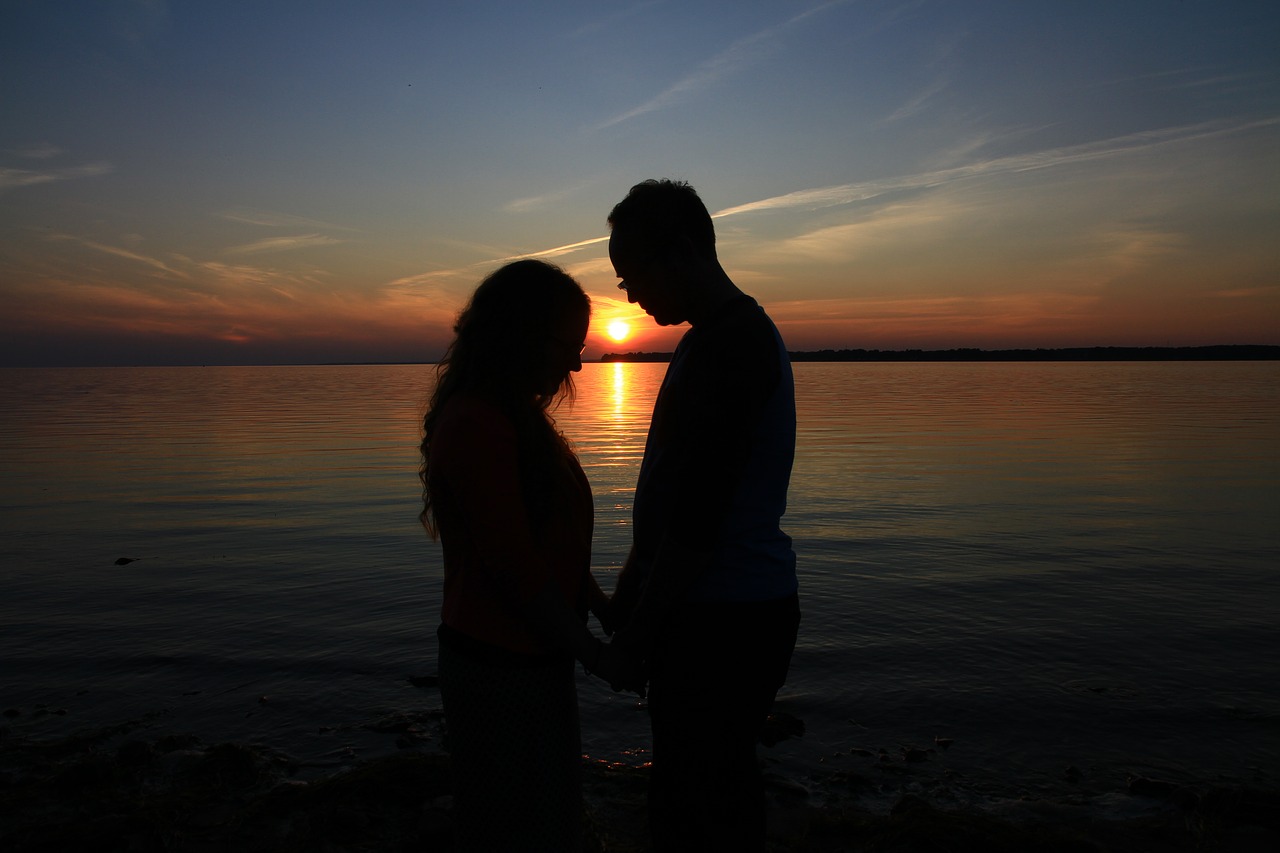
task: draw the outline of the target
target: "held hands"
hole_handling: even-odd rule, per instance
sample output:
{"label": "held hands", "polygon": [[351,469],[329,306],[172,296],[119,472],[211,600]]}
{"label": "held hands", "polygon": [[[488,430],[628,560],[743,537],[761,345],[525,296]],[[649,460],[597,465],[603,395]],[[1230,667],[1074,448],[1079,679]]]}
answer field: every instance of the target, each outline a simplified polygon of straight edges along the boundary
{"label": "held hands", "polygon": [[608,596],[602,596],[590,602],[590,611],[596,618],[606,636],[614,636],[618,621],[615,616],[612,604]]}
{"label": "held hands", "polygon": [[607,682],[615,692],[634,691],[643,699],[646,694],[647,675],[641,662],[629,655],[626,650],[616,642],[610,643],[599,643],[594,666],[587,671]]}
{"label": "held hands", "polygon": [[[630,691],[645,697],[648,677],[645,662],[649,648],[648,633],[634,619],[639,593],[634,574],[624,568],[613,596],[604,595],[597,586],[590,602],[590,610],[596,617],[606,635],[614,638],[611,643],[599,643],[595,650],[593,663],[587,666],[587,671],[607,681],[615,692]],[[627,565],[632,564],[629,556]]]}

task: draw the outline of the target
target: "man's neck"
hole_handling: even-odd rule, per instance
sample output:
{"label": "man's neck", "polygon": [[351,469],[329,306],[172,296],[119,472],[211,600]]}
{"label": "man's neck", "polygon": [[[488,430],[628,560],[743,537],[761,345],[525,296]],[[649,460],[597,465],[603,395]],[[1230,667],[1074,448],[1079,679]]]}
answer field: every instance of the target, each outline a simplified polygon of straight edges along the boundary
{"label": "man's neck", "polygon": [[715,317],[724,306],[738,297],[745,295],[732,281],[718,264],[708,274],[698,292],[698,297],[688,316],[690,325],[695,327]]}

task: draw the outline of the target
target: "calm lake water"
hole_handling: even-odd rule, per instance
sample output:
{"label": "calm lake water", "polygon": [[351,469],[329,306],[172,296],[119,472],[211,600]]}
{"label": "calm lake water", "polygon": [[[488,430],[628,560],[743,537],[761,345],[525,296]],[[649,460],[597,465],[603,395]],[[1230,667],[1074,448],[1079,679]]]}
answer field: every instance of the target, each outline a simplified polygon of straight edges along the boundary
{"label": "calm lake water", "polygon": [[[961,802],[1072,796],[1121,805],[1125,775],[1280,785],[1280,362],[1174,363],[797,364],[800,435],[786,526],[799,551],[804,619],[792,673],[778,709],[806,721],[806,735],[763,751],[775,772],[821,797],[859,796],[864,802],[912,789]],[[264,742],[311,763],[334,765],[396,749],[394,733],[374,731],[386,716],[439,708],[439,696],[406,680],[433,672],[442,560],[416,522],[418,424],[433,368],[412,366],[0,370],[0,625],[0,706],[19,710],[10,734],[44,736],[147,716],[147,731]],[[579,376],[577,403],[557,415],[592,480],[597,509],[596,570],[608,589],[628,547],[631,498],[649,413],[665,365],[588,364]],[[635,701],[580,676],[585,750],[595,758],[640,763],[648,745],[646,718]],[[935,736],[954,741],[917,764],[901,761],[902,747],[933,748]],[[840,772],[869,780],[850,789]]]}

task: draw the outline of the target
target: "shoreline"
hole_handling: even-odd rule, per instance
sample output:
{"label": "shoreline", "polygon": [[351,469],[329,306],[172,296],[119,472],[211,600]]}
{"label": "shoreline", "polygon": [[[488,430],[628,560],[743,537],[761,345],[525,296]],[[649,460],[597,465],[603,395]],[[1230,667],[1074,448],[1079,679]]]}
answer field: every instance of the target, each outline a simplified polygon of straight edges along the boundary
{"label": "shoreline", "polygon": [[[196,735],[166,732],[157,715],[51,738],[31,737],[0,728],[0,848],[13,853],[110,849],[184,851],[223,850],[256,851],[452,849],[447,756],[439,750],[439,710],[381,720],[379,730],[395,736],[397,751],[337,765],[303,764],[267,744],[205,743]],[[1076,796],[1053,799],[1025,798],[982,807],[963,804],[944,787],[925,787],[896,765],[881,774],[829,769],[814,782],[827,791],[844,789],[835,799],[768,772],[768,751],[762,749],[769,801],[769,851],[792,853],[856,849],[870,853],[942,849],[950,851],[1060,851],[1181,853],[1185,851],[1270,851],[1280,845],[1280,791],[1212,783],[1183,785],[1134,778],[1125,792],[1080,791]],[[584,758],[584,849],[601,853],[641,853],[648,850],[645,819],[648,767]],[[1118,796],[1132,800],[1126,816],[1102,816],[1099,800],[1113,807]]]}

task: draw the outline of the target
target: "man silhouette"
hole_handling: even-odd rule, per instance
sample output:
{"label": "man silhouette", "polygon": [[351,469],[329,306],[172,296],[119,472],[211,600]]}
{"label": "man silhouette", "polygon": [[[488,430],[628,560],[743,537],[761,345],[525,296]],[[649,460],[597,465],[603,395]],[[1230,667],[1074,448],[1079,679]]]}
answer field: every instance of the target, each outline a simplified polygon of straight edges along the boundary
{"label": "man silhouette", "polygon": [[765,796],[755,745],[777,691],[785,681],[799,622],[795,560],[790,538],[780,529],[794,453],[795,413],[791,365],[777,328],[759,305],[735,285],[718,261],[713,223],[705,206],[689,184],[664,180],[639,183],[611,212],[609,253],[622,289],[660,325],[691,324],[673,355],[655,405],[633,505],[633,545],[612,599],[611,612],[619,628],[613,642],[648,679],[653,748],[649,820],[656,850],[764,850]]}

